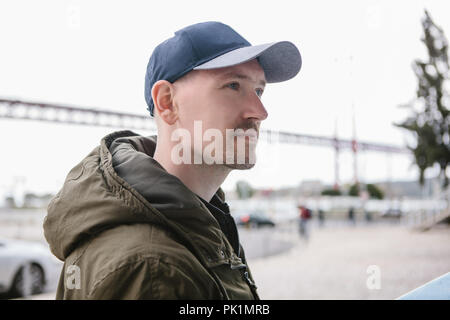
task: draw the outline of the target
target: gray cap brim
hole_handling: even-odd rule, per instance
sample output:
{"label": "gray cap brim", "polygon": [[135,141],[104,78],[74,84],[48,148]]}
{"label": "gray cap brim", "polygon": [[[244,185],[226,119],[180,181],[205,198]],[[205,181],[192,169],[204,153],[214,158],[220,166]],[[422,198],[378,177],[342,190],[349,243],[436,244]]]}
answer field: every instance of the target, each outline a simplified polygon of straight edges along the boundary
{"label": "gray cap brim", "polygon": [[194,70],[200,70],[215,69],[232,66],[244,63],[253,59],[258,58],[260,64],[264,71],[267,83],[273,83],[285,81],[290,79],[297,75],[301,68],[302,63],[302,59],[299,51],[295,45],[288,41],[282,41],[273,43],[245,47],[233,50],[215,58],[194,68]]}

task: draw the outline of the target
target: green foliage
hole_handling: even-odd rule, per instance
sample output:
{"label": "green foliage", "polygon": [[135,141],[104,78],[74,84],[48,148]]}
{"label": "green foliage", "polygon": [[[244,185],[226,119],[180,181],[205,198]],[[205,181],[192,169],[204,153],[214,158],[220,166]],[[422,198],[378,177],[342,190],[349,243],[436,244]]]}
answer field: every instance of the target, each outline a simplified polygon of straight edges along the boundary
{"label": "green foliage", "polygon": [[418,80],[418,84],[416,104],[420,106],[420,111],[416,110],[413,103],[408,106],[412,111],[412,115],[407,118],[404,122],[395,124],[397,126],[410,131],[414,135],[416,142],[416,146],[407,146],[413,152],[415,163],[419,169],[419,181],[422,186],[424,183],[424,174],[426,169],[433,166],[437,163],[444,178],[444,188],[449,185],[449,180],[446,174],[446,169],[450,161],[450,123],[449,110],[450,98],[449,93],[445,91],[449,84],[449,64],[447,51],[448,47],[448,43],[446,38],[442,29],[433,22],[428,12],[425,10],[425,16],[422,22],[425,37],[421,39],[427,47],[429,57],[427,61],[416,60],[413,65],[413,68]]}
{"label": "green foliage", "polygon": [[352,184],[350,188],[348,194],[350,196],[359,196],[359,193],[360,189],[359,184]]}
{"label": "green foliage", "polygon": [[321,193],[321,195],[330,196],[339,196],[341,195],[341,191],[338,189],[324,189]]}
{"label": "green foliage", "polygon": [[367,184],[367,190],[371,198],[382,199],[384,198],[384,194],[380,188],[373,184]]}

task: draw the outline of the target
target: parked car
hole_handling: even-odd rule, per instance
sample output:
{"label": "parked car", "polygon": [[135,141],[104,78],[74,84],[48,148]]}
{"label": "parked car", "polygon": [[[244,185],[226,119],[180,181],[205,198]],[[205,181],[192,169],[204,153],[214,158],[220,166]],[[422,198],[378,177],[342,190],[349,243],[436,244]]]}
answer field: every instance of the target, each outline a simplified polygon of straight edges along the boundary
{"label": "parked car", "polygon": [[10,298],[21,297],[28,294],[38,294],[44,292],[45,287],[50,278],[58,274],[62,266],[62,262],[52,255],[49,249],[45,245],[35,242],[0,238],[0,293]]}
{"label": "parked car", "polygon": [[237,216],[236,217],[236,224],[238,225],[250,227],[260,227],[265,226],[274,227],[275,223],[268,217],[265,214],[258,211],[257,211],[246,214],[241,214]]}
{"label": "parked car", "polygon": [[402,213],[401,209],[397,208],[390,208],[385,211],[381,213],[381,217],[390,218],[399,218],[401,217],[403,213]]}

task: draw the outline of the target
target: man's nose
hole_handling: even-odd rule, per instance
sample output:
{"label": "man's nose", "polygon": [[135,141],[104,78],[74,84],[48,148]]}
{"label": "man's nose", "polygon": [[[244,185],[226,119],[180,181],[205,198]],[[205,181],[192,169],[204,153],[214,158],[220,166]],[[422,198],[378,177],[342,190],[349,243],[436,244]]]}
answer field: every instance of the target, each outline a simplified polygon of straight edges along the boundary
{"label": "man's nose", "polygon": [[247,102],[243,117],[247,119],[250,118],[255,118],[261,121],[265,120],[268,116],[268,113],[263,104],[259,96],[255,94],[250,97]]}

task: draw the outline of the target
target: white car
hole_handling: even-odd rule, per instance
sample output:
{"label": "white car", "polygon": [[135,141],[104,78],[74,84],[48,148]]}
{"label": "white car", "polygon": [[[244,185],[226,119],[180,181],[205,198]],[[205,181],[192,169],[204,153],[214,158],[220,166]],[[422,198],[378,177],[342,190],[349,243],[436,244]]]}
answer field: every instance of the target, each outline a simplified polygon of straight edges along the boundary
{"label": "white car", "polygon": [[35,242],[0,238],[0,293],[5,294],[9,297],[19,297],[41,293],[45,290],[49,280],[54,282],[55,276],[59,275],[62,266],[62,262],[52,255],[48,247],[40,243]]}

